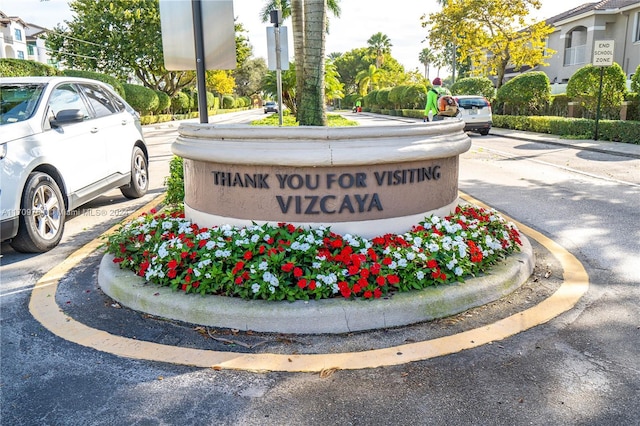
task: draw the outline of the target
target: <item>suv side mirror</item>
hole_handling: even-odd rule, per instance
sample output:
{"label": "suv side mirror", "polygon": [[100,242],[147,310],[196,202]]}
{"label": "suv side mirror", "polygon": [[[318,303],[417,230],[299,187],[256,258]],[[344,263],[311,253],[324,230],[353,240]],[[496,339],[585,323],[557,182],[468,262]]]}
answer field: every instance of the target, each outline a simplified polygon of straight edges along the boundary
{"label": "suv side mirror", "polygon": [[58,112],[55,118],[50,119],[50,122],[53,127],[58,127],[65,124],[76,122],[82,122],[84,119],[84,114],[78,109],[70,109],[66,110],[62,110]]}

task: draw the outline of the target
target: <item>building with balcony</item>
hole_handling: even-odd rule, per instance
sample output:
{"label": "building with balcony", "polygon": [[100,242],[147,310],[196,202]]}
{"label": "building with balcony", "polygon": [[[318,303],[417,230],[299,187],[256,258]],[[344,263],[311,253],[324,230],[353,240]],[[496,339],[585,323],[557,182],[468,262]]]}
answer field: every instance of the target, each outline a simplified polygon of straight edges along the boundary
{"label": "building with balcony", "polygon": [[593,61],[593,52],[597,41],[604,40],[614,40],[614,61],[620,65],[629,80],[640,63],[640,0],[605,0],[597,2],[586,3],[550,18],[544,21],[555,30],[548,36],[547,47],[557,52],[547,60],[548,66],[524,67],[516,71],[512,68],[508,68],[504,78],[507,80],[521,73],[534,70],[546,73],[551,83],[560,86],[554,93],[561,93],[572,75],[579,69]]}
{"label": "building with balcony", "polygon": [[58,67],[58,64],[52,60],[45,45],[45,37],[48,29],[37,25],[24,22],[21,18],[9,16],[0,11],[0,58],[10,58],[30,60]]}

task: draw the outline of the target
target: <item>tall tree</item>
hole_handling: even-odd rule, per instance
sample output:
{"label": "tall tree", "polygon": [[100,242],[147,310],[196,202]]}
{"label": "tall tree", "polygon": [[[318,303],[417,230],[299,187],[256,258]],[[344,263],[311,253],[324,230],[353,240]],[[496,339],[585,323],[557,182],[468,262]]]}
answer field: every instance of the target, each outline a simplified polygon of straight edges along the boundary
{"label": "tall tree", "polygon": [[552,28],[542,22],[530,24],[527,20],[530,8],[538,9],[542,6],[540,0],[511,0],[507,2],[503,0],[447,0],[441,11],[429,15],[428,21],[423,19],[423,26],[430,26],[429,40],[431,45],[445,45],[453,40],[462,61],[471,58],[473,75],[496,76],[496,84],[499,88],[503,83],[505,72],[508,65],[512,65],[517,69],[524,66],[546,65],[545,61],[555,52],[545,47],[546,37],[552,32]]}
{"label": "tall tree", "polygon": [[390,54],[392,45],[390,40],[387,35],[380,32],[372,35],[367,41],[371,54],[375,57],[376,63],[376,67],[380,69],[384,61],[384,54]]}
{"label": "tall tree", "polygon": [[356,80],[358,84],[359,94],[363,96],[372,90],[378,89],[378,83],[382,76],[383,71],[375,66],[376,65],[370,64],[368,69],[360,71],[356,76]]}
{"label": "tall tree", "polygon": [[168,71],[164,68],[158,0],[73,0],[68,5],[74,13],[73,19],[65,22],[67,30],[60,26],[46,38],[52,52],[50,56],[59,61],[63,61],[68,68],[103,72],[124,80],[133,73],[147,87],[165,91],[170,95],[195,81],[195,73],[191,71]]}
{"label": "tall tree", "polygon": [[326,126],[327,122],[324,100],[324,79],[325,65],[324,61],[325,45],[327,0],[304,0],[304,27],[303,86],[297,118],[300,125]]}
{"label": "tall tree", "polygon": [[[71,0],[68,5],[74,13],[73,20],[64,22],[68,27],[59,26],[47,36],[47,44],[52,51],[51,56],[58,61],[63,61],[68,68],[102,72],[124,80],[133,75],[147,87],[163,91],[172,96],[183,88],[195,83],[195,71],[167,71],[164,66],[159,8],[158,0]],[[251,54],[251,48],[240,24],[236,24],[236,48],[238,64],[241,65]]]}
{"label": "tall tree", "polygon": [[425,68],[424,76],[428,81],[429,77],[429,71],[430,65],[434,63],[435,59],[435,55],[433,51],[429,48],[424,48],[419,55],[419,61]]}
{"label": "tall tree", "polygon": [[[282,14],[283,20],[291,16],[292,22],[292,29],[295,61],[299,64],[303,64],[303,58],[305,50],[306,31],[305,20],[305,8],[308,0],[267,0],[265,7],[261,11],[261,16],[262,22],[269,22],[270,11],[278,9],[282,10]],[[300,105],[303,91],[303,84],[305,79],[303,66],[298,66],[296,73],[296,102]],[[338,0],[326,0],[325,11],[327,7],[332,12],[334,16],[339,17],[341,12],[338,4]]]}

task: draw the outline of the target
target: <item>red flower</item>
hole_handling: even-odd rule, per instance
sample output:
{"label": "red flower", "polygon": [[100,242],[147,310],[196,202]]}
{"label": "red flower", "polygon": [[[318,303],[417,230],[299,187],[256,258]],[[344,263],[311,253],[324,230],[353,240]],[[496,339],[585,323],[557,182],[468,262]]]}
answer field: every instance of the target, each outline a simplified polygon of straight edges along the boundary
{"label": "red flower", "polygon": [[301,277],[303,274],[303,270],[301,268],[297,267],[295,267],[293,271],[294,276],[297,278]]}
{"label": "red flower", "polygon": [[198,288],[200,284],[200,282],[199,281],[195,281],[192,285],[193,288]]}
{"label": "red flower", "polygon": [[377,284],[380,286],[384,286],[386,283],[385,277],[381,275],[379,275],[376,279]]}
{"label": "red flower", "polygon": [[172,270],[177,268],[178,264],[176,260],[175,259],[171,259],[167,264],[167,267]]}
{"label": "red flower", "polygon": [[390,257],[386,257],[382,260],[382,264],[384,264],[386,266],[390,265],[392,263],[392,259]]}
{"label": "red flower", "polygon": [[240,261],[238,261],[234,267],[232,271],[232,274],[237,274],[244,266],[244,262]]}
{"label": "red flower", "polygon": [[188,256],[189,253],[185,251],[183,252],[181,252],[180,256],[183,260],[184,259]]}
{"label": "red flower", "polygon": [[290,272],[294,269],[295,265],[293,263],[289,262],[287,263],[286,263],[281,266],[281,270],[284,272]]}
{"label": "red flower", "polygon": [[380,273],[381,265],[377,263],[375,263],[371,266],[370,270],[372,274],[376,275]]}
{"label": "red flower", "polygon": [[430,259],[429,261],[428,259],[427,266],[428,268],[432,269],[437,267],[437,263],[435,259]]}
{"label": "red flower", "polygon": [[373,293],[371,291],[367,290],[368,291],[365,291],[363,295],[364,297],[364,298],[368,299],[373,297]]}
{"label": "red flower", "polygon": [[380,288],[375,288],[373,294],[374,294],[374,298],[378,299],[379,298],[382,296],[382,292]]}
{"label": "red flower", "polygon": [[178,272],[174,269],[170,269],[167,273],[167,276],[172,279],[176,277],[177,273]]}
{"label": "red flower", "polygon": [[400,278],[396,275],[388,275],[387,278],[389,284],[394,285],[399,283],[400,282]]}
{"label": "red flower", "polygon": [[181,291],[186,291],[187,289],[187,284],[183,284],[181,288],[183,290]]}
{"label": "red flower", "polygon": [[204,247],[207,244],[207,240],[201,239],[203,240],[199,240],[198,246],[200,249]]}
{"label": "red flower", "polygon": [[316,288],[316,282],[313,280],[311,280],[308,285],[310,291],[311,290],[315,290]]}
{"label": "red flower", "polygon": [[253,258],[253,253],[250,251],[246,251],[243,256],[245,260],[251,260],[252,256]]}
{"label": "red flower", "polygon": [[113,263],[121,263],[123,260],[124,262],[124,258],[118,257],[117,257],[113,259]]}
{"label": "red flower", "polygon": [[302,279],[298,281],[297,286],[302,289],[303,289],[307,286],[307,282],[306,279]]}

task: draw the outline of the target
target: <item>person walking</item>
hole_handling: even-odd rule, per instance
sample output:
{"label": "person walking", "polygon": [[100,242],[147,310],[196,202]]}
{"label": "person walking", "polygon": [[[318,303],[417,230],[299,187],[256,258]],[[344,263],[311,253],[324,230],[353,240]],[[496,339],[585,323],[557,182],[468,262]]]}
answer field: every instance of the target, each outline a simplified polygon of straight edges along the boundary
{"label": "person walking", "polygon": [[442,87],[442,80],[437,76],[432,83],[432,88],[429,89],[427,93],[427,99],[425,107],[424,114],[423,122],[429,121],[433,121],[442,120],[442,116],[438,116],[438,98],[443,95],[450,93],[446,88]]}

